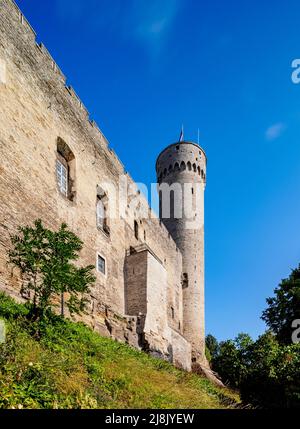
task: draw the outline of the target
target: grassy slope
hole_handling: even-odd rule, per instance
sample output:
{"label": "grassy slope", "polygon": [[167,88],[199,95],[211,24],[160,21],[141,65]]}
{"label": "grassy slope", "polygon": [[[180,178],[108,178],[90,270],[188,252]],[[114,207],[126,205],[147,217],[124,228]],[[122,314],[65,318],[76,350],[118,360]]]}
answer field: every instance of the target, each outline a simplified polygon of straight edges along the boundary
{"label": "grassy slope", "polygon": [[85,325],[64,320],[56,316],[52,316],[45,325],[40,341],[34,338],[33,324],[28,322],[26,316],[27,310],[25,306],[17,304],[11,299],[0,294],[0,318],[5,320],[7,329],[6,342],[0,346],[0,408],[157,408],[226,408],[239,399],[230,390],[215,387],[207,380],[194,374],[190,374],[176,369],[168,363],[153,358],[128,346],[100,336]]}

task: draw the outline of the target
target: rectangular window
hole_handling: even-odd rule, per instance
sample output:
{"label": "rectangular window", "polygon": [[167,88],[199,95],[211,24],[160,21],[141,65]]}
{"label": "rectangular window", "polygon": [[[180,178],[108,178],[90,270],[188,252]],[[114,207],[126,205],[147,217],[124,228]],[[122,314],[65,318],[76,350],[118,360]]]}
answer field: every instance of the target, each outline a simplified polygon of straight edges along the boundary
{"label": "rectangular window", "polygon": [[98,255],[97,264],[97,268],[98,272],[100,272],[105,275],[106,273],[106,262],[104,258],[102,256]]}
{"label": "rectangular window", "polygon": [[63,165],[61,161],[57,160],[56,162],[56,166],[57,180],[58,186],[61,193],[66,196],[68,195],[68,173],[67,168]]}

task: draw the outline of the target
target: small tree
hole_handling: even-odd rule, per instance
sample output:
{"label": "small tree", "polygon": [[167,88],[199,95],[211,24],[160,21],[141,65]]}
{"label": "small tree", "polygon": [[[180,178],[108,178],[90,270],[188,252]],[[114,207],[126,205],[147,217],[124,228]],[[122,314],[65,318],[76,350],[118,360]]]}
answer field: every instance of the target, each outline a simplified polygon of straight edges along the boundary
{"label": "small tree", "polygon": [[293,270],[290,276],[286,279],[282,281],[278,288],[275,289],[275,296],[267,299],[268,308],[262,313],[262,318],[271,330],[275,333],[278,340],[281,344],[292,344],[292,333],[293,331],[292,324],[294,320],[300,319],[300,264],[297,269]]}
{"label": "small tree", "polygon": [[[77,313],[78,314],[84,310],[87,302],[86,296],[89,292],[89,286],[95,282],[95,276],[92,274],[93,266],[89,266],[82,268],[78,268],[72,263],[79,258],[79,253],[84,243],[72,232],[68,228],[66,224],[62,224],[58,231],[52,231],[44,227],[41,220],[34,221],[34,227],[27,226],[23,227],[19,227],[19,234],[11,237],[13,249],[9,251],[9,257],[10,263],[16,266],[21,270],[22,276],[22,292],[28,294],[33,293],[32,302],[33,304],[32,309],[33,315],[36,319],[43,316],[45,312],[53,303],[54,298],[68,294],[68,299],[66,303],[71,314]],[[62,315],[63,313],[63,299],[61,299],[62,307]]]}
{"label": "small tree", "polygon": [[239,387],[241,381],[247,373],[248,369],[251,364],[250,355],[253,344],[251,337],[247,334],[241,333],[233,340],[222,341],[219,345],[218,352],[212,360],[212,367],[221,377],[224,382],[229,384],[233,387]]}
{"label": "small tree", "polygon": [[219,345],[218,341],[217,340],[213,335],[209,334],[206,336],[205,343],[206,347],[209,352],[209,355],[211,358],[212,359],[216,357],[218,353]]}
{"label": "small tree", "polygon": [[299,371],[296,366],[300,363],[299,354],[300,348],[296,346],[283,346],[279,344],[274,334],[268,331],[261,335],[253,345],[250,354],[250,364],[239,386],[242,400],[246,403],[251,403],[254,407],[273,408],[284,408],[298,404],[299,407]]}

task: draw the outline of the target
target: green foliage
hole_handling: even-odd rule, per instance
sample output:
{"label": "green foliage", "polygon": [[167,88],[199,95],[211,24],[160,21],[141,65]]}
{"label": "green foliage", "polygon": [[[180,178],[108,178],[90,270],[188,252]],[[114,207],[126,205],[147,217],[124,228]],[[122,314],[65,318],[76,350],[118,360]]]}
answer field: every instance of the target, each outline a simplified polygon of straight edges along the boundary
{"label": "green foliage", "polygon": [[2,292],[0,292],[0,317],[3,317],[7,319],[12,319],[25,316],[29,314],[29,310],[27,305],[19,304],[15,301]]}
{"label": "green foliage", "polygon": [[75,313],[79,313],[83,311],[87,301],[86,297],[89,292],[89,287],[96,280],[92,272],[94,267],[90,266],[79,268],[72,263],[79,258],[79,253],[83,245],[82,241],[72,232],[68,228],[66,224],[62,224],[58,231],[52,231],[44,227],[41,220],[36,220],[33,227],[26,226],[19,228],[19,234],[11,237],[13,248],[9,253],[10,263],[19,268],[22,275],[22,293],[28,295],[33,292],[32,307],[32,314],[37,318],[44,315],[51,306],[55,297],[61,296],[62,313],[63,313],[64,295],[68,294],[68,299],[66,303],[71,314]]}
{"label": "green foliage", "polygon": [[253,342],[249,336],[241,333],[234,341],[230,340],[221,343],[218,354],[213,361],[213,369],[219,373],[223,380],[233,387],[239,388],[242,400],[246,403],[250,403],[252,406],[260,408],[277,408],[300,407],[300,345],[281,346],[272,332],[267,332],[260,336],[256,342]]}
{"label": "green foliage", "polygon": [[0,317],[6,320],[7,334],[6,342],[0,345],[0,408],[116,408],[228,408],[237,403],[238,397],[227,389],[217,388],[204,378],[178,370],[168,363],[151,357],[128,346],[100,336],[82,323],[76,323],[48,311],[45,318],[35,322],[41,326],[41,335],[38,341],[33,335],[32,321],[28,319],[28,306],[17,304],[11,299],[2,294],[0,298]]}
{"label": "green foliage", "polygon": [[300,264],[288,278],[282,281],[279,287],[275,289],[275,296],[267,299],[268,307],[263,313],[262,318],[271,329],[257,339],[254,343],[247,334],[240,334],[234,341],[230,340],[220,343],[218,351],[212,360],[212,367],[222,377],[223,381],[232,386],[240,389],[241,397],[244,402],[249,403],[256,407],[271,408],[300,408],[300,344],[292,344],[293,321],[300,319]]}
{"label": "green foliage", "polygon": [[212,359],[212,357],[210,351],[206,345],[205,347],[205,356],[208,362],[211,363]]}
{"label": "green foliage", "polygon": [[209,362],[218,354],[219,345],[217,340],[213,335],[209,334],[206,337],[205,341],[206,351],[206,356]]}
{"label": "green foliage", "polygon": [[253,342],[249,335],[241,333],[233,340],[224,341],[219,344],[218,353],[214,357],[212,361],[213,369],[220,375],[224,382],[234,387],[238,387],[249,365],[249,352]]}
{"label": "green foliage", "polygon": [[240,383],[241,396],[245,402],[249,402],[257,407],[270,408],[300,408],[300,345],[283,346],[279,344],[273,334],[268,332],[259,337],[252,350],[250,357],[250,363],[248,369]]}
{"label": "green foliage", "polygon": [[263,313],[262,318],[268,326],[276,335],[279,342],[283,344],[292,344],[292,322],[297,319],[300,319],[300,264],[297,269],[293,270],[290,276],[286,279],[282,281],[278,288],[275,289],[275,296],[267,299],[268,308]]}

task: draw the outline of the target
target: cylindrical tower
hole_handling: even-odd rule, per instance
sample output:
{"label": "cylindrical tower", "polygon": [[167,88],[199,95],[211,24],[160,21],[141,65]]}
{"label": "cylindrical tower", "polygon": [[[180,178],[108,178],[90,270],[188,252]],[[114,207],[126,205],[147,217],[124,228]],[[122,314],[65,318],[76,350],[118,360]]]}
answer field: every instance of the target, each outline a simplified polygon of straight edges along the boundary
{"label": "cylindrical tower", "polygon": [[183,333],[185,337],[192,345],[192,363],[205,361],[204,291],[204,194],[206,179],[206,155],[202,148],[193,142],[184,141],[179,143],[172,144],[163,150],[158,157],[156,164],[156,169],[160,201],[160,218],[175,241],[183,256],[182,280],[183,296]]}

